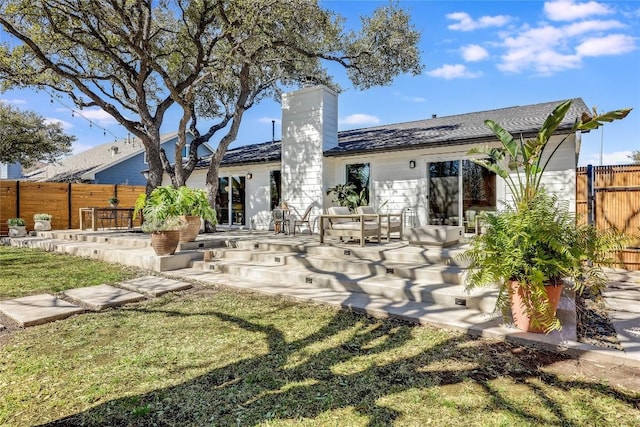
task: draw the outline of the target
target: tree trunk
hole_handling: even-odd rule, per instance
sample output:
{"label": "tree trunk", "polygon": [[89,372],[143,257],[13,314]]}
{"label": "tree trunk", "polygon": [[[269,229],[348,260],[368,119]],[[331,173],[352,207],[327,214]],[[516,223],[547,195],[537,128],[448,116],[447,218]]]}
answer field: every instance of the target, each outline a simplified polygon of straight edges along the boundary
{"label": "tree trunk", "polygon": [[142,139],[146,151],[149,170],[145,192],[148,195],[157,187],[162,185],[163,177],[163,167],[160,156],[160,141],[159,132],[151,132],[147,139],[146,137]]}

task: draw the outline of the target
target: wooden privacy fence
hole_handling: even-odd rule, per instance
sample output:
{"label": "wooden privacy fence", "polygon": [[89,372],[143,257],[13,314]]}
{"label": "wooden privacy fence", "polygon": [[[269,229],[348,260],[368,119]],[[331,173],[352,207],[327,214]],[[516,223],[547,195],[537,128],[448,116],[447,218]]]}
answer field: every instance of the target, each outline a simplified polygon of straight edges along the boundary
{"label": "wooden privacy fence", "polygon": [[145,186],[135,186],[104,184],[43,183],[7,180],[0,180],[0,235],[8,235],[7,218],[22,217],[26,222],[27,230],[33,230],[34,226],[33,215],[37,213],[48,213],[53,216],[51,224],[53,229],[79,229],[79,208],[90,207],[105,207],[109,205],[108,199],[115,195],[119,198],[119,206],[128,207],[133,207],[138,195],[145,192]]}
{"label": "wooden privacy fence", "polygon": [[640,163],[631,165],[605,166],[593,166],[581,167],[577,169],[576,199],[576,213],[582,223],[591,222],[599,229],[603,230],[613,228],[631,236],[635,236],[629,248],[619,254],[619,260],[623,263],[625,268],[632,270],[640,270]]}

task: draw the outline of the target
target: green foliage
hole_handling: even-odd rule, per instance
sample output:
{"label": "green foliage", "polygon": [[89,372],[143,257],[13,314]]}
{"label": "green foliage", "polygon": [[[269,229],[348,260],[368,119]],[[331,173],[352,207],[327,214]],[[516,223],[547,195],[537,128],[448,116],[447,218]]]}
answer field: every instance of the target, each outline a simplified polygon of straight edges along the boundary
{"label": "green foliage", "polygon": [[184,228],[187,224],[187,223],[183,216],[172,216],[161,220],[156,218],[152,218],[148,219],[145,216],[144,222],[141,227],[142,231],[146,233],[151,233],[165,231],[180,230]]}
{"label": "green foliage", "polygon": [[37,213],[33,215],[34,222],[36,220],[40,220],[51,221],[52,217],[52,215],[45,213]]}
{"label": "green foliage", "polygon": [[136,217],[141,211],[144,219],[143,231],[161,231],[182,228],[185,224],[181,216],[199,216],[215,224],[216,218],[216,214],[210,205],[205,191],[200,189],[195,189],[184,186],[177,188],[170,185],[155,188],[148,197],[143,193],[136,199],[134,217]]}
{"label": "green foliage", "polygon": [[339,184],[327,190],[326,195],[333,195],[333,201],[339,205],[347,207],[353,212],[355,211],[358,206],[364,206],[369,205],[366,196],[366,189],[364,189],[358,193],[355,186],[352,184],[349,183],[345,184]]}
{"label": "green foliage", "polygon": [[[516,209],[505,203],[504,210],[498,213],[485,213],[486,232],[473,239],[468,250],[460,258],[471,262],[466,282],[468,289],[498,284],[500,288],[497,304],[497,309],[508,315],[510,307],[509,281],[517,281],[532,292],[531,298],[525,299],[527,311],[545,313],[548,302],[544,289],[544,285],[561,283],[562,279],[568,279],[571,287],[580,293],[588,288],[598,292],[607,282],[601,265],[613,264],[612,252],[624,248],[627,239],[612,231],[600,232],[590,225],[576,225],[575,216],[569,210],[568,203],[558,201],[557,196],[549,196],[544,190],[540,190],[525,208]],[[561,329],[556,316],[547,316],[539,320],[546,331]]]}
{"label": "green foliage", "polygon": [[108,203],[115,205],[117,205],[119,203],[119,199],[115,196],[113,196],[108,199]]}
{"label": "green foliage", "polygon": [[629,157],[632,161],[632,162],[636,164],[640,164],[640,150],[636,151],[633,151],[631,155]]}
{"label": "green foliage", "polygon": [[71,152],[71,144],[77,138],[65,134],[60,123],[47,122],[45,118],[31,111],[22,111],[0,101],[0,162],[7,163],[19,163],[24,167],[29,167],[40,161],[47,161],[52,162]]}
{"label": "green foliage", "polygon": [[487,156],[486,158],[474,159],[473,161],[493,172],[504,179],[513,196],[514,202],[517,208],[526,208],[535,197],[540,189],[544,171],[557,150],[570,135],[577,131],[595,130],[606,122],[622,119],[628,115],[631,109],[622,109],[600,114],[594,108],[592,116],[586,113],[576,119],[571,129],[553,149],[545,159],[544,154],[550,139],[563,121],[571,105],[572,100],[567,100],[557,106],[547,118],[538,132],[536,138],[525,140],[522,136],[518,139],[494,121],[485,119],[485,124],[491,129],[503,147],[495,148],[487,146],[471,149],[467,154]]}
{"label": "green foliage", "polygon": [[25,220],[22,218],[9,218],[7,221],[8,226],[25,226]]}

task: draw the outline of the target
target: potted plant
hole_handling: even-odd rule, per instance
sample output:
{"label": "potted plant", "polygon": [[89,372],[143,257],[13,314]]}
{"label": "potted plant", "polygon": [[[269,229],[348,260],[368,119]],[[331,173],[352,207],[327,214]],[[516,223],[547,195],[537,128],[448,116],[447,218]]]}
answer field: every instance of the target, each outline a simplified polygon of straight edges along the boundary
{"label": "potted plant", "polygon": [[[572,102],[564,101],[546,119],[535,138],[517,141],[510,133],[491,120],[484,121],[497,137],[502,146],[498,148],[487,147],[472,149],[469,154],[480,154],[486,157],[474,161],[492,171],[504,179],[513,196],[513,203],[502,202],[504,208],[500,212],[484,214],[485,232],[473,239],[469,247],[460,257],[470,263],[466,281],[467,289],[483,286],[499,286],[497,308],[507,317],[511,314],[519,328],[533,332],[549,332],[562,328],[556,313],[563,282],[580,293],[588,288],[597,290],[606,284],[606,276],[599,264],[611,261],[612,251],[623,249],[626,239],[612,230],[601,232],[591,225],[578,225],[567,204],[546,193],[542,187],[542,175],[564,138],[547,157],[543,156],[549,140],[563,120]],[[585,113],[573,123],[571,132],[595,129],[607,122],[626,117],[630,110],[626,109],[598,115],[595,109],[593,117]]]}
{"label": "potted plant", "polygon": [[33,215],[34,223],[34,231],[48,231],[52,229],[51,225],[52,215],[45,213],[37,213]]}
{"label": "potted plant", "polygon": [[184,219],[178,216],[172,216],[162,220],[158,219],[146,219],[142,225],[143,232],[151,234],[151,243],[157,256],[171,255],[175,254],[177,248],[179,243],[180,235],[181,230],[186,226]]}
{"label": "potted plant", "polygon": [[141,194],[136,201],[134,211],[134,220],[141,212],[144,220],[142,230],[147,233],[150,233],[152,246],[158,256],[174,254],[179,243],[180,231],[186,224],[183,218],[177,213],[174,198],[169,196],[174,192],[167,186],[155,188],[148,197],[145,194]]}
{"label": "potted plant", "polygon": [[23,237],[27,235],[26,227],[25,224],[25,220],[22,218],[8,218],[7,223],[9,230],[9,237]]}
{"label": "potted plant", "polygon": [[333,196],[333,202],[343,207],[348,207],[351,212],[355,212],[356,208],[360,206],[365,206],[369,203],[366,198],[366,190],[362,189],[360,193],[357,193],[355,185],[349,183],[345,184],[339,184],[327,190],[325,194]]}
{"label": "potted plant", "polygon": [[119,199],[114,195],[108,199],[108,203],[109,203],[111,207],[117,207],[117,206],[119,203]]}
{"label": "potted plant", "polygon": [[187,225],[180,233],[180,242],[193,242],[198,236],[202,219],[209,221],[214,224],[216,223],[216,212],[211,206],[206,191],[199,189],[182,186],[177,188],[171,187],[167,191],[167,197],[170,197],[175,205],[176,215],[182,215]]}

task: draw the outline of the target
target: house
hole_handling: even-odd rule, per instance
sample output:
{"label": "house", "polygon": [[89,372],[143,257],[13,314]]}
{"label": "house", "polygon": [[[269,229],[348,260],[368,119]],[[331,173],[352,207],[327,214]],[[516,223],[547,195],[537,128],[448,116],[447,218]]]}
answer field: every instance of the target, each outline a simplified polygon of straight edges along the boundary
{"label": "house", "polygon": [[18,163],[12,163],[12,164],[0,162],[0,179],[17,179],[21,177],[22,173],[22,166]]}
{"label": "house", "polygon": [[[23,175],[23,179],[32,181],[63,182],[80,182],[102,184],[146,185],[146,179],[143,174],[144,170],[148,169],[144,147],[138,138],[133,139],[117,140],[113,142],[100,145]],[[164,148],[170,161],[174,160],[175,145],[177,141],[177,132],[161,135],[161,147]],[[204,144],[199,147],[199,154],[204,157],[209,155],[213,152],[208,145]],[[188,134],[188,143],[193,139],[192,135]],[[183,155],[189,149],[188,145],[183,150]]]}
{"label": "house", "polygon": [[[217,199],[220,226],[269,229],[272,209],[284,200],[298,217],[312,204],[314,218],[334,203],[326,191],[338,184],[350,182],[367,194],[369,203],[381,212],[404,212],[406,224],[415,227],[428,224],[465,225],[472,228],[474,215],[483,210],[495,210],[499,199],[509,199],[510,194],[503,179],[470,161],[467,152],[473,146],[489,144],[499,146],[497,139],[484,123],[487,118],[496,121],[516,136],[533,137],[548,115],[561,101],[557,101],[442,117],[435,117],[417,121],[337,132],[338,98],[336,93],[326,87],[312,87],[285,94],[282,101],[282,140],[239,147],[228,151],[221,166]],[[581,99],[575,99],[567,115],[550,144],[558,144],[562,137],[568,135],[549,164],[543,182],[548,190],[575,206],[576,169],[581,140],[580,133],[570,134],[574,119],[589,110]],[[208,162],[205,158],[187,182],[190,186],[204,188]]]}

